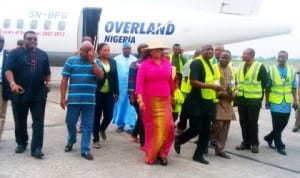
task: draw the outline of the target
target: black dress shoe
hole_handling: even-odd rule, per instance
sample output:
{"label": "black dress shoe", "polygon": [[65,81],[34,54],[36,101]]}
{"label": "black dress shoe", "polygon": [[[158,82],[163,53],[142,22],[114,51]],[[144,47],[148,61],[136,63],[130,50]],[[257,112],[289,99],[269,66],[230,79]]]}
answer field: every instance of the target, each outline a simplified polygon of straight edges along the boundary
{"label": "black dress shoe", "polygon": [[251,152],[254,153],[259,153],[259,149],[258,145],[252,145],[251,148]]}
{"label": "black dress shoe", "polygon": [[270,139],[266,136],[265,135],[264,139],[268,144],[269,148],[275,149],[273,148],[275,148],[272,144],[273,140]]}
{"label": "black dress shoe", "polygon": [[18,145],[15,150],[15,153],[22,153],[26,150],[26,146],[22,145]]}
{"label": "black dress shoe", "polygon": [[248,146],[242,143],[243,144],[241,144],[237,146],[236,145],[236,150],[250,150],[250,146]]}
{"label": "black dress shoe", "polygon": [[287,155],[286,151],[284,150],[286,149],[278,149],[277,152],[282,155]]}
{"label": "black dress shoe", "polygon": [[31,152],[31,156],[35,157],[36,158],[41,159],[44,155],[44,153],[39,149],[35,149],[35,150]]}
{"label": "black dress shoe", "polygon": [[193,160],[200,163],[208,165],[209,163],[210,162],[206,160],[202,157],[198,158],[193,157]]}
{"label": "black dress shoe", "polygon": [[81,153],[81,156],[86,159],[89,160],[93,160],[93,156],[88,152],[83,152],[85,153]]}
{"label": "black dress shoe", "polygon": [[156,159],[158,159],[161,165],[165,166],[169,163],[168,162],[167,158],[163,158],[159,157]]}
{"label": "black dress shoe", "polygon": [[70,152],[72,149],[73,144],[67,143],[67,145],[65,147],[65,152]]}
{"label": "black dress shoe", "polygon": [[178,137],[176,136],[175,135],[174,144],[174,148],[176,153],[179,154],[180,154],[181,147],[179,143]]}

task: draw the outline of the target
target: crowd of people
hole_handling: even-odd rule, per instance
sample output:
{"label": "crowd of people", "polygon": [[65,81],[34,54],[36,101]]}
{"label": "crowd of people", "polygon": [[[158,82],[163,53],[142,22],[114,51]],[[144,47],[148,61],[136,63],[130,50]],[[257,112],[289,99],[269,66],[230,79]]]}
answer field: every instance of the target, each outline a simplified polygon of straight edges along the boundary
{"label": "crowd of people", "polygon": [[[94,159],[90,150],[90,145],[97,149],[101,147],[100,140],[106,141],[107,137],[106,131],[111,122],[117,126],[116,132],[128,132],[135,142],[139,143],[141,148],[145,153],[145,163],[151,165],[157,161],[164,166],[168,164],[168,155],[173,145],[178,155],[184,144],[191,139],[197,137],[196,148],[193,157],[194,161],[204,164],[209,164],[205,157],[208,151],[208,147],[214,147],[216,156],[227,159],[232,158],[224,151],[229,131],[231,120],[238,120],[233,109],[236,105],[242,136],[242,140],[235,150],[249,150],[253,153],[259,153],[258,121],[263,99],[265,98],[265,108],[270,109],[273,129],[264,138],[270,148],[275,149],[280,155],[286,155],[285,145],[282,139],[282,133],[288,122],[292,108],[297,110],[295,127],[292,132],[297,132],[300,128],[300,112],[298,108],[299,98],[297,73],[293,66],[287,64],[288,52],[279,50],[276,64],[267,67],[255,59],[255,50],[249,47],[243,51],[242,60],[237,68],[231,63],[231,52],[227,50],[220,44],[215,45],[207,44],[196,50],[194,56],[190,59],[184,59],[182,46],[177,43],[173,45],[171,54],[165,54],[169,47],[165,46],[158,40],[153,40],[148,43],[138,45],[138,57],[131,54],[132,47],[129,42],[124,42],[121,54],[112,58],[110,54],[110,46],[106,43],[100,43],[94,46],[90,37],[85,37],[82,41],[79,51],[67,59],[62,70],[62,78],[60,86],[60,105],[62,109],[66,109],[66,125],[68,133],[64,152],[70,152],[77,141],[77,124],[80,119],[81,140],[80,149],[81,156],[89,161]],[[2,136],[5,120],[7,100],[11,100],[15,126],[16,153],[23,153],[27,148],[29,137],[27,131],[27,117],[30,110],[32,117],[32,124],[31,155],[39,159],[43,158],[44,120],[47,94],[51,89],[51,76],[49,60],[46,52],[37,47],[38,35],[33,31],[24,32],[23,44],[10,51],[4,50],[4,37],[0,34],[0,67],[1,71],[0,88],[2,95],[0,99],[0,142]]]}

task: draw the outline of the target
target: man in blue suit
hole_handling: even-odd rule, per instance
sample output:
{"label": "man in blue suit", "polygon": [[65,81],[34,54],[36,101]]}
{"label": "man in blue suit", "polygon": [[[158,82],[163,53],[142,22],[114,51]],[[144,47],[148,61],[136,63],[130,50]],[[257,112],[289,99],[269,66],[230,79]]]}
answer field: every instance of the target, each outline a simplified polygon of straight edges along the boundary
{"label": "man in blue suit", "polygon": [[0,101],[0,143],[2,139],[2,134],[4,129],[5,119],[6,115],[7,101],[10,97],[10,89],[4,73],[5,71],[5,66],[7,62],[8,56],[8,51],[3,49],[5,42],[4,36],[0,35],[0,71],[1,75],[0,80],[0,94],[1,92]]}

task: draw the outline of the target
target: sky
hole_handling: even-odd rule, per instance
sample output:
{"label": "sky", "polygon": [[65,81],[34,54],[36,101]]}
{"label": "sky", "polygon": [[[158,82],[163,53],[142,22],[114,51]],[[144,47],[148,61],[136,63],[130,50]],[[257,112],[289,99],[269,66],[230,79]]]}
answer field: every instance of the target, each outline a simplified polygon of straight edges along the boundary
{"label": "sky", "polygon": [[285,21],[291,24],[292,28],[292,33],[285,35],[281,35],[274,37],[263,38],[261,39],[238,43],[227,45],[224,47],[231,50],[232,54],[237,55],[241,55],[244,49],[250,47],[256,50],[256,56],[271,57],[276,55],[281,50],[286,50],[289,54],[289,58],[300,58],[300,14],[299,10],[300,0],[263,0],[261,7],[257,16],[261,16],[273,18]]}

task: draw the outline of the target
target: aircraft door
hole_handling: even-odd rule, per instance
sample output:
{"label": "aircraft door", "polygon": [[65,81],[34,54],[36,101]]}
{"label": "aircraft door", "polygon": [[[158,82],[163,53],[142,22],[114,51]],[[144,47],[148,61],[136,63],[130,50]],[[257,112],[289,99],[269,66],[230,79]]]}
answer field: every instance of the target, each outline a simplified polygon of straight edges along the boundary
{"label": "aircraft door", "polygon": [[101,8],[83,8],[81,14],[79,21],[78,27],[77,42],[78,45],[77,46],[79,47],[81,43],[84,36],[88,36],[92,38],[92,41],[95,47],[98,41],[98,25],[100,18],[100,17],[102,10]]}

